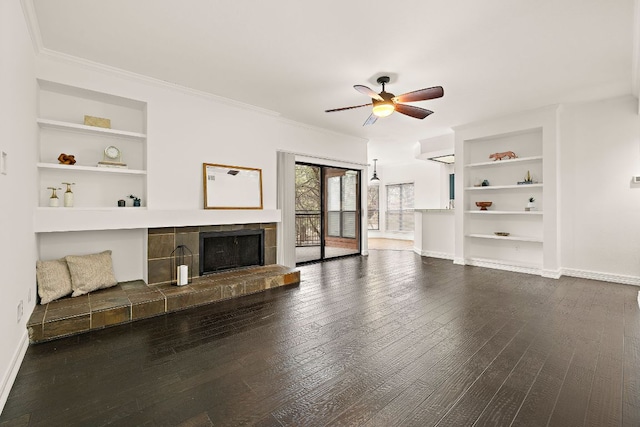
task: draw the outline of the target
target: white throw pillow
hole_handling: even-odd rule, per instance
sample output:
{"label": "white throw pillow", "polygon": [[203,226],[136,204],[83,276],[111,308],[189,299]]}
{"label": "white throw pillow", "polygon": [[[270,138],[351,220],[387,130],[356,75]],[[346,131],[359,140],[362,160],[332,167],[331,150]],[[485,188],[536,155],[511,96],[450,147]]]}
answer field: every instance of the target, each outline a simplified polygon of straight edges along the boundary
{"label": "white throw pillow", "polygon": [[117,285],[113,270],[111,254],[111,249],[100,253],[80,256],[69,256],[65,257],[70,272],[73,291],[72,297],[80,296],[95,290],[111,287]]}
{"label": "white throw pillow", "polygon": [[47,261],[37,261],[36,268],[36,275],[38,287],[38,293],[40,297],[40,304],[45,304],[68,295],[72,293],[72,282],[69,269],[65,259]]}

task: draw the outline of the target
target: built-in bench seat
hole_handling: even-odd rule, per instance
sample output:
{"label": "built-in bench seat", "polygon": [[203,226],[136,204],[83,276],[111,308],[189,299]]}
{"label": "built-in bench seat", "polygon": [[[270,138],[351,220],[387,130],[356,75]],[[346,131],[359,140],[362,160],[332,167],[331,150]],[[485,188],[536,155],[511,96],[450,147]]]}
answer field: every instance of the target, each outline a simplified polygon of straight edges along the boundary
{"label": "built-in bench seat", "polygon": [[120,283],[114,287],[96,291],[74,298],[66,297],[35,308],[27,324],[30,342],[35,343],[40,342],[151,317],[196,306],[266,290],[272,288],[300,283],[300,271],[277,265],[268,265],[214,274],[194,279],[192,283],[180,287],[168,284],[150,286],[141,280]]}

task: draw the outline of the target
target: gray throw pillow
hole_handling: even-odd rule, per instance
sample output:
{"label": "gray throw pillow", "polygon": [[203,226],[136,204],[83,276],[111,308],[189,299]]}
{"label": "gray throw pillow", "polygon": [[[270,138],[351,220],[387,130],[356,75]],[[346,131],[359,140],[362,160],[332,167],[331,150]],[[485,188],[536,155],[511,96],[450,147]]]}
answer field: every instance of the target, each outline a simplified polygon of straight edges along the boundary
{"label": "gray throw pillow", "polygon": [[36,275],[38,287],[38,293],[40,297],[40,304],[45,304],[68,295],[72,293],[72,282],[67,262],[62,259],[47,261],[37,261],[36,268]]}
{"label": "gray throw pillow", "polygon": [[117,284],[113,271],[111,253],[111,249],[100,253],[80,256],[69,256],[65,257],[68,265],[71,277],[73,291],[72,297],[80,296],[95,290],[111,287]]}

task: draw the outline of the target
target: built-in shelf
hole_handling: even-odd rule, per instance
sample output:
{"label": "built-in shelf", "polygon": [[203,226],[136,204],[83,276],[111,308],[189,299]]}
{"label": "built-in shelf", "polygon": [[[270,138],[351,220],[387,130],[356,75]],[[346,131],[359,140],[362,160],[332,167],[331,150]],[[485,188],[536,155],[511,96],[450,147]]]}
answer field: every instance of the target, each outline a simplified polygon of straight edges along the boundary
{"label": "built-in shelf", "polygon": [[465,259],[465,264],[486,267],[498,268],[511,271],[519,271],[531,273],[538,273],[542,265],[533,263],[501,259],[469,257]]}
{"label": "built-in shelf", "polygon": [[464,166],[467,168],[479,167],[488,166],[503,166],[512,163],[525,162],[540,161],[544,158],[541,156],[533,156],[529,157],[525,157],[506,160],[500,160],[484,162],[476,163],[471,163]]}
{"label": "built-in shelf", "polygon": [[453,213],[456,211],[452,208],[430,209],[426,209],[416,208],[415,210],[414,208],[414,212],[429,213]]}
{"label": "built-in shelf", "polygon": [[466,187],[465,190],[472,191],[481,191],[492,190],[509,189],[540,188],[544,187],[542,183],[536,183],[532,184],[508,185],[502,185],[490,186]]}
{"label": "built-in shelf", "polygon": [[516,241],[527,242],[542,243],[542,239],[540,238],[524,236],[516,236],[512,235],[506,236],[500,236],[493,234],[468,234],[467,237],[486,239],[503,240]]}
{"label": "built-in shelf", "polygon": [[84,208],[80,207],[64,208],[39,207],[35,209],[34,218],[34,229],[36,233],[76,231],[90,231],[138,229],[168,227],[239,224],[281,222],[281,211],[276,209],[234,210],[207,210],[203,209],[179,210],[148,209],[144,207],[110,207]]}
{"label": "built-in shelf", "polygon": [[94,134],[138,139],[143,140],[146,138],[146,134],[134,132],[113,129],[90,126],[74,123],[39,118],[37,121],[40,127],[68,131],[74,131]]}
{"label": "built-in shelf", "polygon": [[101,212],[102,211],[143,211],[147,210],[147,207],[134,207],[130,206],[126,207],[81,207],[76,206],[72,207],[61,207],[38,207],[37,211],[45,212],[50,211],[48,212],[67,211],[67,212],[74,211]]}
{"label": "built-in shelf", "polygon": [[478,210],[474,210],[470,211],[465,211],[465,213],[470,214],[493,215],[541,215],[544,213],[541,211],[506,211],[488,210],[484,211]]}
{"label": "built-in shelf", "polygon": [[70,172],[81,171],[87,172],[106,173],[126,174],[139,175],[146,175],[148,171],[142,170],[124,168],[106,167],[89,166],[69,165],[49,163],[37,163],[37,167],[43,169],[47,169],[66,170]]}

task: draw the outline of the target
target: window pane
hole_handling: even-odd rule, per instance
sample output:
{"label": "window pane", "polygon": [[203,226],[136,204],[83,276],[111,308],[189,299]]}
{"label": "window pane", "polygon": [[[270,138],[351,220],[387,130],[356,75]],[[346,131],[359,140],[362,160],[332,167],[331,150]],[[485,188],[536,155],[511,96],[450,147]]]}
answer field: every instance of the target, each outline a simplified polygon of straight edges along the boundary
{"label": "window pane", "polygon": [[392,231],[414,231],[414,183],[406,183],[408,184],[389,185],[386,187],[387,191],[387,201],[386,224],[387,230]]}
{"label": "window pane", "polygon": [[341,229],[340,222],[341,212],[337,211],[338,212],[328,212],[327,219],[327,235],[333,237],[340,237],[340,233]]}
{"label": "window pane", "polygon": [[343,191],[342,200],[342,210],[349,211],[355,211],[357,202],[357,171],[348,171],[342,178],[342,187]]}
{"label": "window pane", "polygon": [[401,185],[387,185],[387,210],[397,210],[401,209]]}
{"label": "window pane", "polygon": [[404,210],[402,214],[401,232],[402,231],[414,231],[414,222],[415,217],[413,208],[408,210]]}
{"label": "window pane", "polygon": [[379,186],[369,186],[368,189],[367,207],[368,213],[368,229],[373,230],[379,230]]}
{"label": "window pane", "polygon": [[295,190],[296,192],[296,212],[319,212],[321,199],[320,194],[320,168],[316,166],[304,165],[296,164],[295,170],[296,178]]}
{"label": "window pane", "polygon": [[355,212],[351,211],[352,212],[343,212],[342,215],[343,222],[342,223],[342,237],[349,238],[356,238],[356,216]]}
{"label": "window pane", "polygon": [[401,231],[400,228],[401,215],[399,211],[387,211],[386,214],[386,229],[389,231]]}
{"label": "window pane", "polygon": [[401,186],[402,198],[402,205],[401,209],[414,209],[414,184],[404,184]]}
{"label": "window pane", "polygon": [[341,177],[337,176],[328,178],[327,183],[327,206],[328,210],[333,211],[341,211]]}

